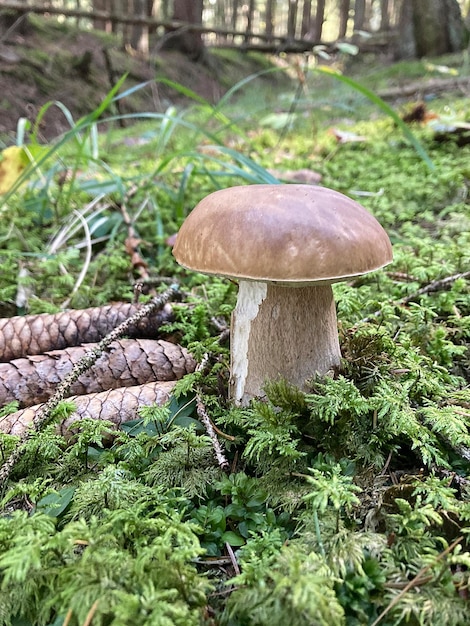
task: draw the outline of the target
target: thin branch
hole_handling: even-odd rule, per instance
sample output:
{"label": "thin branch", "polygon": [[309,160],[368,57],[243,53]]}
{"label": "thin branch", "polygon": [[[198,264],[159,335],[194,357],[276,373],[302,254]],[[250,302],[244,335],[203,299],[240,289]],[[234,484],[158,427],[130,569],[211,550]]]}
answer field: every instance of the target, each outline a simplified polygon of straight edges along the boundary
{"label": "thin branch", "polygon": [[73,616],[73,613],[71,608],[69,608],[63,622],[63,625],[61,626],[69,626],[71,620]]}
{"label": "thin branch", "polygon": [[212,426],[216,434],[223,438],[232,442],[236,440],[236,437],[223,432],[211,421]]}
{"label": "thin branch", "polygon": [[124,223],[126,226],[128,235],[125,241],[125,248],[131,258],[131,262],[132,268],[138,272],[140,276],[140,279],[144,281],[149,279],[148,266],[142,257],[138,249],[141,240],[136,231],[132,220],[128,212],[124,201],[120,204],[119,208],[123,218]]}
{"label": "thin branch", "polygon": [[410,580],[400,593],[394,598],[373,623],[371,626],[377,626],[379,623],[410,589],[419,584],[422,580],[426,572],[437,563],[449,554],[463,539],[463,536],[459,537],[443,551],[430,563],[421,569],[412,580]]}
{"label": "thin branch", "polygon": [[[420,296],[439,291],[444,290],[451,287],[453,283],[460,279],[466,279],[470,278],[470,271],[456,274],[444,278],[435,280],[402,299],[392,302],[392,305],[398,307],[403,306],[415,300]],[[381,315],[382,311],[378,310],[367,317],[360,320],[357,324],[366,323]]]}
{"label": "thin branch", "polygon": [[414,300],[419,296],[438,291],[446,289],[452,286],[453,283],[460,279],[465,279],[470,278],[470,271],[460,273],[449,276],[442,279],[438,279],[421,288],[412,294],[400,300],[398,304],[406,304]]}
{"label": "thin branch", "polygon": [[225,545],[230,558],[230,560],[236,575],[240,575],[241,571],[237,561],[233,550],[231,546],[228,542],[225,542]]}
{"label": "thin branch", "polygon": [[218,439],[208,414],[198,393],[196,396],[197,411],[198,415],[205,427],[206,431],[212,442],[215,455],[219,465],[223,470],[227,470],[230,466],[223,452],[222,447]]}
{"label": "thin branch", "polygon": [[127,332],[130,327],[151,314],[154,310],[163,308],[166,303],[175,297],[179,290],[178,284],[173,284],[163,293],[155,297],[129,318],[125,320],[101,340],[93,349],[88,352],[76,363],[71,371],[58,385],[55,393],[36,414],[33,420],[32,428],[24,433],[19,439],[10,456],[0,469],[0,492],[3,490],[10,475],[23,453],[27,443],[35,433],[40,432],[50,418],[52,412],[68,393],[70,387],[83,373],[89,369],[110,345],[114,341],[118,339]]}
{"label": "thin branch", "polygon": [[97,599],[93,604],[88,613],[82,626],[90,626],[91,623],[98,607],[100,599]]}

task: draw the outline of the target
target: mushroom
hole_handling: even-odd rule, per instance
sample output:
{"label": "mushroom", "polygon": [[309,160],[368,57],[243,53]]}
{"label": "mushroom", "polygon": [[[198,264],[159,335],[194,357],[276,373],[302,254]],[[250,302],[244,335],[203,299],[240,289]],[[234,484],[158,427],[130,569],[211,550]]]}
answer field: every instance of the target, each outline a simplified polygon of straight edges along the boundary
{"label": "mushroom", "polygon": [[267,185],[263,184],[228,188],[214,192],[201,201],[188,216],[179,231],[173,253],[178,263],[185,267],[202,273],[223,276],[239,281],[238,297],[231,324],[231,354],[230,395],[236,405],[247,405],[252,398],[263,396],[263,386],[267,380],[282,378],[305,390],[306,381],[317,374],[324,375],[340,366],[341,356],[332,283],[357,277],[387,265],[392,259],[392,248],[387,234],[375,218],[362,206],[345,195],[324,187],[296,184]]}

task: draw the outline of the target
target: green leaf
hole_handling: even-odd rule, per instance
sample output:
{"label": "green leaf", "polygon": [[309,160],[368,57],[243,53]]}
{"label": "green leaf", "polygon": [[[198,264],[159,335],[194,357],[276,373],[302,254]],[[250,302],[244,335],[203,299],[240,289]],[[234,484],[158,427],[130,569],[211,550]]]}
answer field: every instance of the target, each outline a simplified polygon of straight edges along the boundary
{"label": "green leaf", "polygon": [[225,506],[225,512],[226,516],[236,520],[243,519],[247,513],[246,508],[242,505],[233,503]]}
{"label": "green leaf", "polygon": [[174,420],[173,425],[178,426],[185,428],[189,428],[194,425],[196,432],[200,433],[205,432],[205,428],[200,421],[194,418],[190,417],[181,416]]}
{"label": "green leaf", "polygon": [[168,431],[173,425],[178,425],[187,428],[194,425],[198,431],[201,429],[201,423],[193,416],[197,415],[196,410],[196,398],[195,394],[191,393],[190,394],[182,395],[177,398],[173,395],[168,406],[169,410],[169,417],[167,423],[167,427]]}
{"label": "green leaf", "polygon": [[245,539],[238,534],[232,531],[226,531],[222,536],[222,540],[232,546],[236,547],[241,546],[245,544]]}
{"label": "green leaf", "polygon": [[336,45],[337,50],[343,53],[348,54],[354,56],[358,54],[359,53],[359,49],[356,45],[345,42],[338,42]]}
{"label": "green leaf", "polygon": [[52,517],[59,518],[68,508],[71,503],[76,489],[75,487],[67,487],[60,490],[56,493],[50,493],[39,500],[36,505],[36,510]]}
{"label": "green leaf", "polygon": [[96,179],[88,179],[90,180],[79,181],[77,187],[83,191],[94,197],[101,194],[106,194],[119,193],[120,195],[124,195],[124,188],[122,180],[120,178],[116,177],[117,178],[100,181]]}
{"label": "green leaf", "polygon": [[246,508],[249,509],[258,509],[263,506],[266,502],[266,498],[256,497],[252,498],[250,498],[246,503]]}
{"label": "green leaf", "polygon": [[139,418],[121,424],[120,429],[130,435],[134,437],[138,436],[139,434],[144,433],[151,437],[159,435],[160,431],[158,430],[155,422],[150,422],[146,424],[144,418]]}

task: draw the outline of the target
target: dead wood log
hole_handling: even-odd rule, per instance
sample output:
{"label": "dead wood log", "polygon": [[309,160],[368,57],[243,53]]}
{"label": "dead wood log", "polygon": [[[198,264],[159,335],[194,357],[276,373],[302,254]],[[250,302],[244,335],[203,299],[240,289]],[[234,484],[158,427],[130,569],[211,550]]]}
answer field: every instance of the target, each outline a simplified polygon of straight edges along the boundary
{"label": "dead wood log", "polygon": [[[96,342],[105,336],[117,326],[137,312],[143,305],[138,305],[127,303],[116,303],[107,306],[61,312],[56,314],[45,314],[18,316],[7,318],[0,318],[0,362],[4,362],[30,355],[42,354],[47,351],[61,349],[86,343]],[[163,308],[142,319],[134,326],[127,330],[127,335],[131,337],[145,337],[156,338],[158,330],[162,324],[172,320],[172,310],[170,305],[166,304]]]}
{"label": "dead wood log", "polygon": [[[122,423],[138,418],[139,407],[156,404],[161,406],[167,402],[176,381],[166,381],[115,389],[85,396],[72,396],[67,400],[74,403],[76,408],[72,414],[58,425],[58,431],[66,437],[70,436],[77,421],[88,418],[99,420],[107,420],[113,423],[117,430]],[[0,419],[0,432],[22,437],[33,423],[35,418],[43,406],[39,404],[8,415]]]}
{"label": "dead wood log", "polygon": [[407,84],[378,91],[378,96],[385,100],[392,100],[400,98],[418,97],[422,98],[426,94],[445,91],[445,92],[461,90],[468,92],[470,85],[470,79],[467,77],[453,77],[449,78],[433,78],[426,80],[420,80]]}
{"label": "dead wood log", "polygon": [[[162,340],[138,339],[125,339],[113,342],[105,353],[70,386],[68,395],[83,395],[117,388],[143,384],[153,381],[168,381],[181,379],[186,374],[194,371],[196,363],[192,356],[181,346]],[[19,402],[21,408],[46,401],[55,392],[57,384],[72,370],[74,364],[92,349],[96,348],[96,344],[86,344],[81,346],[46,352],[45,354],[15,359],[8,363],[0,363],[0,406],[15,400]]]}

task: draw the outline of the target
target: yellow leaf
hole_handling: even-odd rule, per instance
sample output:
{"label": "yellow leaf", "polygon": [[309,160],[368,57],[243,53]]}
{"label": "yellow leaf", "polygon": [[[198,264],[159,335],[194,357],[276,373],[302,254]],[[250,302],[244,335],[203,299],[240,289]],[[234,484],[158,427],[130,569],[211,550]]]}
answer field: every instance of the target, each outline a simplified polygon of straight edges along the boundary
{"label": "yellow leaf", "polygon": [[0,194],[6,194],[14,184],[30,161],[25,153],[24,148],[15,146],[11,146],[3,150],[0,155]]}

